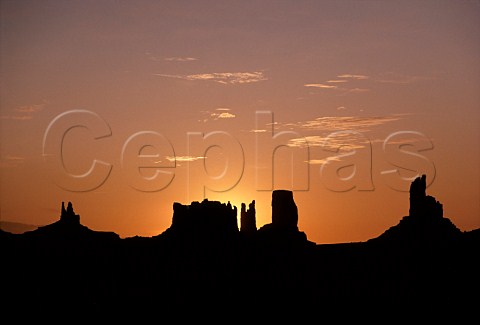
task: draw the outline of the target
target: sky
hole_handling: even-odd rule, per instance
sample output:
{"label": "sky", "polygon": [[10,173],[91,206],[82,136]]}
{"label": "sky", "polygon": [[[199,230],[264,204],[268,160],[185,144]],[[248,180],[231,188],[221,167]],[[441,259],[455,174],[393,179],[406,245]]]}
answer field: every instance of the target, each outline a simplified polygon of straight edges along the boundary
{"label": "sky", "polygon": [[480,87],[480,1],[144,1],[0,1],[0,64],[0,220],[43,226],[59,220],[61,202],[71,201],[83,224],[94,230],[115,232],[122,237],[159,235],[171,225],[174,201],[185,204],[206,199],[237,205],[255,200],[257,228],[271,222],[271,192],[276,189],[292,189],[299,215],[298,228],[317,244],[365,241],[377,236],[409,214],[408,188],[414,177],[427,174],[427,192],[443,204],[444,215],[463,231],[480,228]]}

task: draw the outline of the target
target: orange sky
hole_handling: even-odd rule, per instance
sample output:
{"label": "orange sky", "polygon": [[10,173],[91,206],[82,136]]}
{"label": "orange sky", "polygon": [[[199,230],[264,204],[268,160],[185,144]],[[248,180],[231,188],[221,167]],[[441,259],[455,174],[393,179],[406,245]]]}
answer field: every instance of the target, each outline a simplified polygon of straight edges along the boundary
{"label": "orange sky", "polygon": [[292,189],[299,211],[299,229],[317,243],[355,242],[374,238],[408,214],[408,187],[413,177],[427,173],[428,192],[444,205],[444,215],[462,230],[480,228],[480,177],[479,173],[480,71],[480,4],[475,1],[232,1],[0,1],[1,24],[0,220],[42,225],[57,221],[62,201],[72,201],[82,223],[92,229],[113,231],[122,236],[151,236],[163,232],[171,223],[173,201],[185,204],[205,198],[236,204],[256,200],[258,227],[271,222],[271,189]]}

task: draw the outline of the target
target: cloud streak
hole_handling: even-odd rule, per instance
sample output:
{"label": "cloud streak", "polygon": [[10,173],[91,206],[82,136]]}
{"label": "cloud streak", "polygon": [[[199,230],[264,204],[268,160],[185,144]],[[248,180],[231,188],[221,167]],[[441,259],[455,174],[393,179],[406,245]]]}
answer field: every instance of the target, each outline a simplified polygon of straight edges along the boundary
{"label": "cloud streak", "polygon": [[309,84],[304,84],[305,87],[321,88],[324,89],[335,89],[338,87],[333,85],[329,85],[318,83],[311,83]]}
{"label": "cloud streak", "polygon": [[147,51],[145,54],[148,58],[148,59],[152,61],[156,61],[179,62],[184,62],[197,61],[198,59],[199,58],[191,57],[184,57],[178,56],[166,57],[158,56],[152,53]]}
{"label": "cloud streak", "polygon": [[172,162],[176,162],[174,161],[181,162],[190,162],[199,160],[206,159],[206,157],[198,156],[167,156],[165,157],[168,161]]}
{"label": "cloud streak", "polygon": [[22,121],[25,120],[29,120],[33,119],[33,116],[31,115],[12,115],[14,116],[6,115],[2,115],[1,117],[0,115],[0,119],[5,120],[18,120]]}
{"label": "cloud streak", "polygon": [[318,130],[330,132],[332,131],[351,130],[358,130],[367,131],[373,127],[403,119],[406,114],[394,114],[396,115],[384,116],[363,117],[355,116],[333,116],[321,117],[311,120],[293,123],[283,123],[282,126],[313,130]]}
{"label": "cloud streak", "polygon": [[38,104],[22,106],[14,109],[14,111],[21,113],[33,113],[38,112],[43,110],[45,106],[45,103],[41,103],[43,104]]}
{"label": "cloud streak", "polygon": [[370,89],[366,88],[351,88],[353,89],[348,89],[348,92],[351,93],[361,93],[370,91]]}
{"label": "cloud streak", "polygon": [[44,109],[46,105],[46,102],[39,104],[26,105],[18,107],[17,107],[11,110],[12,114],[13,115],[4,115],[0,116],[0,119],[5,120],[16,120],[20,121],[29,120],[33,119],[34,115]]}
{"label": "cloud streak", "polygon": [[254,83],[262,81],[268,80],[264,73],[259,71],[255,71],[251,72],[232,72],[210,73],[199,74],[183,75],[153,74],[157,76],[172,78],[175,78],[192,81],[210,81],[223,84],[243,84]]}
{"label": "cloud streak", "polygon": [[292,123],[282,123],[280,127],[291,129],[301,129],[317,133],[321,131],[321,135],[316,134],[292,139],[288,142],[288,146],[301,148],[308,147],[322,147],[326,149],[336,149],[341,148],[351,150],[360,149],[378,141],[372,141],[366,137],[365,133],[370,132],[373,128],[405,118],[405,114],[396,114],[398,115],[384,116],[362,117],[355,116],[339,117],[335,116],[327,117],[321,117],[311,120]]}
{"label": "cloud streak", "polygon": [[0,167],[5,168],[9,168],[16,167],[22,165],[25,161],[25,157],[20,156],[16,156],[8,155],[7,156],[1,159],[0,162]]}
{"label": "cloud streak", "polygon": [[342,79],[340,81],[340,79],[338,80],[337,79],[333,80],[329,80],[325,82],[330,83],[345,83],[349,80]]}
{"label": "cloud streak", "polygon": [[164,58],[164,61],[177,62],[183,62],[196,61],[199,59],[192,57],[168,57]]}
{"label": "cloud streak", "polygon": [[[337,91],[343,91],[343,94],[354,93],[360,93],[369,91],[369,89],[356,87],[357,88],[350,88],[346,85],[350,82],[363,81],[370,78],[370,77],[366,75],[354,74],[342,74],[335,77],[340,79],[330,79],[321,83],[308,83],[303,85],[306,87],[334,90]],[[340,87],[341,84],[344,87]]]}
{"label": "cloud streak", "polygon": [[344,74],[336,76],[339,78],[349,79],[358,80],[364,80],[369,79],[369,76],[356,74]]}
{"label": "cloud streak", "polygon": [[220,113],[212,113],[211,115],[216,121],[216,119],[220,119],[235,118],[236,116],[237,115],[227,112],[224,112]]}
{"label": "cloud streak", "polygon": [[403,85],[410,84],[421,81],[426,80],[430,80],[434,78],[430,77],[420,76],[400,75],[391,73],[388,73],[383,76],[376,79],[377,82],[389,84],[398,84]]}
{"label": "cloud streak", "polygon": [[305,162],[312,165],[320,165],[327,164],[332,161],[339,161],[341,160],[340,157],[336,156],[331,156],[333,157],[329,157],[322,159],[311,159]]}
{"label": "cloud streak", "polygon": [[307,147],[323,147],[326,149],[333,149],[340,148],[351,150],[364,148],[369,142],[364,139],[359,138],[358,134],[345,132],[347,133],[339,133],[332,136],[317,136],[319,135],[311,136],[307,136],[303,138],[295,138],[290,140],[287,145],[290,147],[304,148]]}
{"label": "cloud streak", "polygon": [[214,112],[210,111],[202,111],[201,113],[208,115],[199,121],[206,122],[210,120],[229,119],[235,118],[236,116],[235,114],[230,112],[232,110],[229,108],[225,108],[221,107],[223,108],[216,108]]}
{"label": "cloud streak", "polygon": [[[336,79],[331,79],[321,82],[303,84],[306,87],[335,90],[336,92],[340,91],[342,95],[366,93],[370,91],[370,87],[360,87],[370,80],[369,86],[372,86],[372,83],[406,85],[415,83],[420,81],[434,79],[431,77],[404,75],[393,73],[386,73],[380,76],[371,76],[360,74],[341,74],[336,76]],[[353,84],[356,86],[349,86]]]}

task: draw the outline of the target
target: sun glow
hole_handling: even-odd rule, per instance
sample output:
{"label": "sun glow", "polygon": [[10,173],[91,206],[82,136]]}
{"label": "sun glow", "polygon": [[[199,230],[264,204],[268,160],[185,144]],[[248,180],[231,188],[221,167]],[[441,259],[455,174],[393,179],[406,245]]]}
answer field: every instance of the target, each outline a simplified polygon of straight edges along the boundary
{"label": "sun glow", "polygon": [[271,223],[271,192],[267,191],[250,191],[246,190],[242,191],[235,189],[231,189],[233,190],[220,193],[209,193],[207,196],[208,200],[213,201],[219,201],[226,204],[229,202],[232,206],[237,208],[237,223],[239,230],[241,226],[241,213],[242,203],[246,204],[244,209],[249,210],[249,204],[255,201],[256,221],[256,225],[257,229],[266,224]]}

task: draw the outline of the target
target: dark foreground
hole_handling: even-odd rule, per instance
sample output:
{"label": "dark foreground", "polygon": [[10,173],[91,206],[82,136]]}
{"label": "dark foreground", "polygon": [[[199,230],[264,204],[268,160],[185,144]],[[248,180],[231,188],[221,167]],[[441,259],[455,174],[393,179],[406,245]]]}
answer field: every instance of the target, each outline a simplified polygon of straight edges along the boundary
{"label": "dark foreground", "polygon": [[[478,311],[480,293],[479,230],[464,232],[457,229],[447,218],[437,215],[435,201],[417,207],[414,198],[410,214],[379,237],[360,243],[318,245],[307,240],[305,234],[296,230],[296,220],[272,212],[272,224],[250,231],[245,228],[238,230],[208,217],[226,209],[225,205],[219,210],[211,207],[220,203],[203,202],[196,205],[201,210],[179,205],[175,207],[172,227],[158,236],[120,239],[115,233],[93,231],[81,224],[72,207],[62,209],[62,217],[55,223],[20,235],[0,231],[2,316],[11,313],[17,316],[24,312],[39,315],[56,314],[59,310],[69,313],[99,312],[118,315],[124,313],[165,315],[174,314],[178,317],[191,314],[194,310],[212,314],[220,312],[238,315],[268,310],[277,317],[287,313],[320,315],[336,310],[348,314],[355,309],[374,314],[377,310],[399,313],[414,311],[438,316],[450,312],[460,316],[473,315]],[[252,214],[242,207],[242,218]],[[295,226],[288,227],[289,219]]]}

